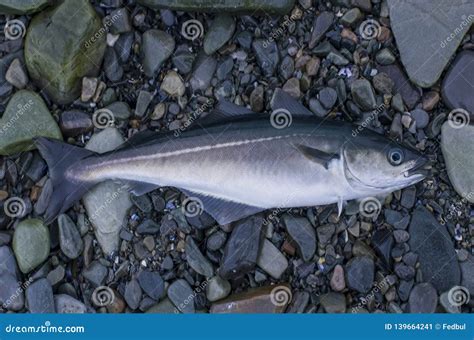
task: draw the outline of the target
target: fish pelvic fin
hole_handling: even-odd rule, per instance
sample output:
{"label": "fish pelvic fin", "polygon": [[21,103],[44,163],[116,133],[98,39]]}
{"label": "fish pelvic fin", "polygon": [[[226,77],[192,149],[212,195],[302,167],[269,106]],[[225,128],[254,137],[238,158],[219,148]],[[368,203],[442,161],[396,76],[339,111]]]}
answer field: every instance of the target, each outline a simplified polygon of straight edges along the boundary
{"label": "fish pelvic fin", "polygon": [[50,224],[56,219],[58,215],[64,212],[68,209],[86,193],[96,183],[74,182],[65,176],[67,170],[76,163],[90,156],[95,154],[94,152],[68,144],[58,140],[43,137],[39,137],[33,140],[35,144],[48,166],[49,176],[52,182],[53,190],[47,209],[43,217],[46,224]]}

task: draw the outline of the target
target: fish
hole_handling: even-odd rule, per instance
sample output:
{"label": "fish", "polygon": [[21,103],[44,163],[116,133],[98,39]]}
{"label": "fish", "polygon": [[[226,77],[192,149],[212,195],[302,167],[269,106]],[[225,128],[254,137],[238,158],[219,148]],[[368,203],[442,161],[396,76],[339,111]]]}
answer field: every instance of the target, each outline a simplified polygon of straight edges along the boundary
{"label": "fish", "polygon": [[422,181],[428,174],[426,168],[428,159],[418,151],[368,129],[346,122],[318,118],[300,103],[278,88],[272,101],[272,115],[260,114],[228,102],[221,102],[205,117],[197,119],[188,129],[172,132],[141,132],[133,136],[116,150],[100,154],[56,140],[42,137],[35,139],[35,144],[47,164],[53,188],[52,197],[44,216],[45,223],[51,223],[60,214],[66,211],[96,184],[109,180],[120,181],[135,195],[142,195],[161,187],[175,187],[200,204],[199,208],[211,215],[221,226],[267,210],[337,204],[340,215],[346,201],[382,196]]}

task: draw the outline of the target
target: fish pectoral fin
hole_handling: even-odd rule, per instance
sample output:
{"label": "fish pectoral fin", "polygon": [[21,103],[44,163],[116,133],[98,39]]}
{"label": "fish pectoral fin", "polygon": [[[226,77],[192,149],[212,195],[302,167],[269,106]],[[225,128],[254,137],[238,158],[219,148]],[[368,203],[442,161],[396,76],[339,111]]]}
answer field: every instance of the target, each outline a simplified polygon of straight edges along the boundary
{"label": "fish pectoral fin", "polygon": [[144,182],[132,181],[120,181],[120,182],[125,184],[130,192],[136,196],[140,196],[155,190],[161,186],[158,185]]}
{"label": "fish pectoral fin", "polygon": [[296,145],[296,148],[307,158],[312,161],[322,165],[327,169],[329,168],[329,163],[333,160],[341,159],[340,158],[339,154],[331,154],[321,150],[314,148],[302,145]]}
{"label": "fish pectoral fin", "polygon": [[267,209],[258,207],[257,207],[221,199],[206,195],[201,194],[186,190],[181,190],[189,197],[199,199],[202,203],[202,209],[210,215],[221,225],[227,224],[261,212]]}

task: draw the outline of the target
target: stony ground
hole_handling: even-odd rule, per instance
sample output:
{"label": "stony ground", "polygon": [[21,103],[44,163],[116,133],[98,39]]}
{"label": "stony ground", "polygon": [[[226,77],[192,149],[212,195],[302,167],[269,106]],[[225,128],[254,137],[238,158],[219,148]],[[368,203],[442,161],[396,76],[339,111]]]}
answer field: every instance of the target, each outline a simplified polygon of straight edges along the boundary
{"label": "stony ground", "polygon": [[[435,6],[429,1],[365,0],[320,1],[316,0],[275,0],[241,15],[222,10],[217,14],[152,8],[145,6],[163,1],[67,0],[53,8],[47,0],[0,2],[0,21],[4,30],[0,43],[0,225],[0,312],[41,312],[160,313],[211,312],[365,313],[472,312],[470,295],[474,293],[473,220],[474,191],[471,112],[474,108],[473,86],[474,76],[474,37],[470,31],[474,7],[459,0]],[[421,183],[385,197],[349,203],[339,218],[336,205],[286,210],[278,209],[229,225],[219,225],[204,212],[186,208],[187,198],[175,188],[162,188],[140,197],[131,196],[119,182],[104,182],[48,227],[41,219],[53,190],[47,166],[30,141],[35,136],[53,137],[100,153],[113,150],[140,130],[175,131],[177,136],[219,100],[228,100],[262,114],[269,114],[272,95],[278,87],[285,90],[321,118],[353,122],[381,133],[421,151],[434,162],[431,175]],[[287,5],[288,15],[271,13],[273,5]],[[174,0],[176,6],[186,1]]]}

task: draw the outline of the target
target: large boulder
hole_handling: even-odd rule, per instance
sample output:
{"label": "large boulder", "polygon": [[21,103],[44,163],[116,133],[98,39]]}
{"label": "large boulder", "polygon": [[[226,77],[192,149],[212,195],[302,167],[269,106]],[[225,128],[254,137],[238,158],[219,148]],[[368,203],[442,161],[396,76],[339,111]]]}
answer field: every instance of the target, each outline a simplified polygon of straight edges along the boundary
{"label": "large boulder", "polygon": [[100,68],[106,45],[106,29],[102,25],[101,19],[87,0],[65,0],[58,6],[40,13],[30,22],[25,41],[25,60],[31,78],[56,102],[60,104],[66,104],[71,102],[80,95],[82,77],[92,77],[97,76]]}

